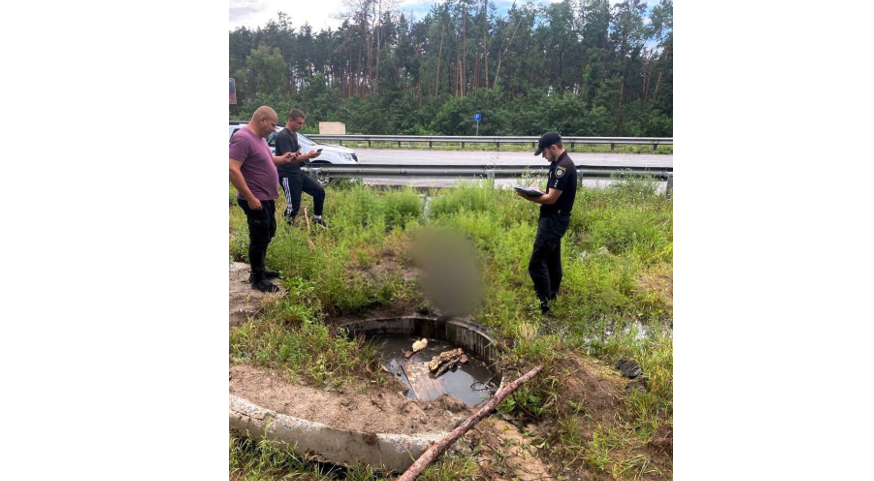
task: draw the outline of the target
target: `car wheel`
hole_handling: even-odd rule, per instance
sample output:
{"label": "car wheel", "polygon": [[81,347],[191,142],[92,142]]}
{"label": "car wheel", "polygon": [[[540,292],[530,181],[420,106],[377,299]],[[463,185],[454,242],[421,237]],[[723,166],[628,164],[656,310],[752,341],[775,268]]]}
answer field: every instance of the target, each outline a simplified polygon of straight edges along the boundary
{"label": "car wheel", "polygon": [[327,174],[320,172],[315,176],[317,181],[323,188],[330,184],[332,180],[333,179],[329,178]]}

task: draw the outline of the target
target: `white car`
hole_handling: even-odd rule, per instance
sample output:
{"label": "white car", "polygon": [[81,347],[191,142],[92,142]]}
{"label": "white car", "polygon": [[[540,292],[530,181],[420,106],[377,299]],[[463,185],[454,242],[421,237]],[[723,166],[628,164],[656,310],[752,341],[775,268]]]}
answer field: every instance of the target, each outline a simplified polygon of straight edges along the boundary
{"label": "white car", "polygon": [[[354,151],[346,147],[322,144],[317,143],[298,132],[297,135],[301,153],[305,154],[322,148],[321,154],[309,162],[313,164],[357,164],[359,161]],[[231,121],[229,124],[229,140],[236,132],[245,127],[247,122],[237,122]],[[275,135],[284,128],[277,125],[276,132],[270,135],[267,139],[272,151],[275,153]]]}

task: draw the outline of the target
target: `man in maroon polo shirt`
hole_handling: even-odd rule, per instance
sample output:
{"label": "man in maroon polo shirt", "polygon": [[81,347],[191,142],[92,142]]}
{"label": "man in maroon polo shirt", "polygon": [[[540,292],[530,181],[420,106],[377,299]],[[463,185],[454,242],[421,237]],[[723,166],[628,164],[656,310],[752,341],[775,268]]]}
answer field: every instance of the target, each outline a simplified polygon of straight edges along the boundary
{"label": "man in maroon polo shirt", "polygon": [[268,280],[279,277],[278,272],[266,270],[265,261],[268,246],[276,231],[275,208],[275,200],[278,196],[278,179],[277,166],[290,162],[295,158],[296,154],[290,152],[280,156],[274,156],[271,152],[266,139],[275,129],[278,117],[274,110],[267,106],[261,106],[255,112],[246,127],[238,131],[231,139],[229,149],[229,178],[238,191],[237,196],[238,203],[246,214],[250,237],[249,258],[252,272],[249,279],[253,288],[263,292],[275,292],[280,289]]}

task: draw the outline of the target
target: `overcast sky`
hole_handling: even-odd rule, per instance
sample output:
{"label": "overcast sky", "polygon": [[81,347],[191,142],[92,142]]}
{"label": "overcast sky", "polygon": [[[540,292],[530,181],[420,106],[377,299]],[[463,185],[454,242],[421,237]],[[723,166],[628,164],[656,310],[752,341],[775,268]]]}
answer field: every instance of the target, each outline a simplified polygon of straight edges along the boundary
{"label": "overcast sky", "polygon": [[[288,14],[292,21],[292,27],[297,29],[307,21],[316,32],[330,27],[336,29],[343,21],[332,17],[344,11],[343,0],[229,0],[229,30],[244,26],[254,29],[260,26],[265,26],[268,20],[277,18],[277,12],[282,11]],[[433,4],[443,2],[414,0],[402,0],[400,9],[405,12],[412,12],[416,19],[423,17]],[[500,12],[505,11],[513,1],[493,0]],[[546,4],[559,2],[563,0],[534,0],[538,3]],[[646,0],[649,6],[657,4],[659,0]],[[620,0],[610,0],[611,5],[616,3]],[[519,0],[520,5],[525,2]]]}

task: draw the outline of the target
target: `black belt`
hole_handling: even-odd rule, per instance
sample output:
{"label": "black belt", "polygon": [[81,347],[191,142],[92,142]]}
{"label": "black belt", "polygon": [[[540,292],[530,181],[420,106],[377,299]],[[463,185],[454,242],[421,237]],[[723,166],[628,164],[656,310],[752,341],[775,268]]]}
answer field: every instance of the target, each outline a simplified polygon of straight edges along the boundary
{"label": "black belt", "polygon": [[540,217],[549,217],[553,216],[561,218],[570,218],[571,212],[570,214],[570,209],[561,209],[554,211],[545,213]]}

